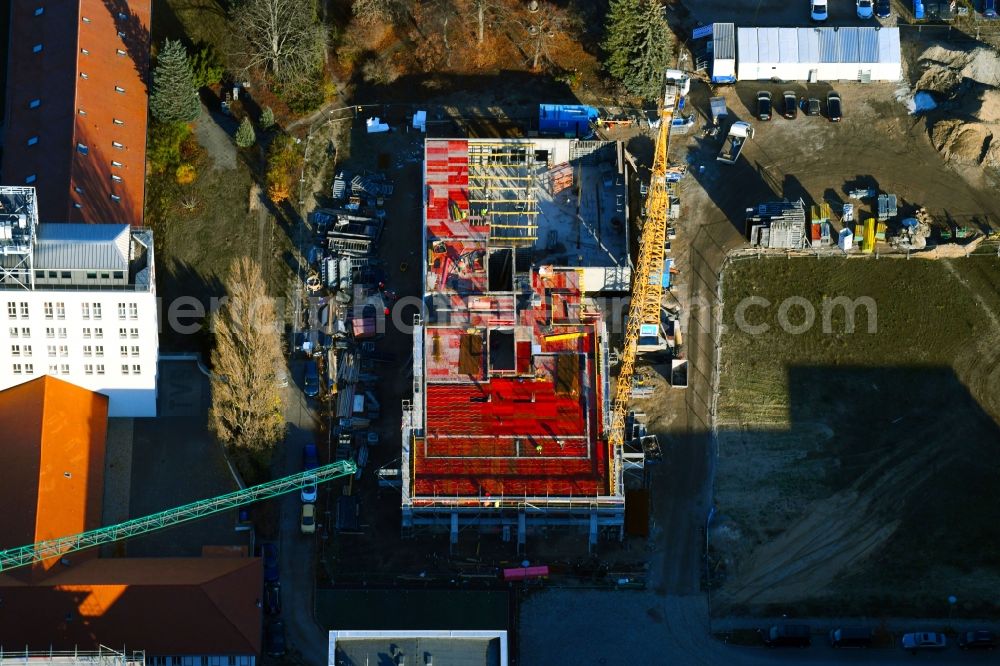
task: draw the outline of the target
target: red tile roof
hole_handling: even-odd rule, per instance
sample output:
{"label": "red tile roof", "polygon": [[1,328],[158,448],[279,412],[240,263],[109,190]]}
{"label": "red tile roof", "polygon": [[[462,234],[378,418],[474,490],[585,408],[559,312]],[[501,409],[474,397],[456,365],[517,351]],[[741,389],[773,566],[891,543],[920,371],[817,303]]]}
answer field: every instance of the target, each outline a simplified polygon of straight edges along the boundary
{"label": "red tile roof", "polygon": [[[12,8],[6,129],[2,181],[11,185],[25,184],[31,175],[38,190],[39,213],[41,221],[105,222],[141,225],[143,218],[149,53],[150,0],[80,0],[43,4],[15,2]],[[77,143],[86,146],[86,155],[77,150]],[[35,14],[36,7],[44,7],[42,14]],[[38,142],[27,145],[34,136]]]}

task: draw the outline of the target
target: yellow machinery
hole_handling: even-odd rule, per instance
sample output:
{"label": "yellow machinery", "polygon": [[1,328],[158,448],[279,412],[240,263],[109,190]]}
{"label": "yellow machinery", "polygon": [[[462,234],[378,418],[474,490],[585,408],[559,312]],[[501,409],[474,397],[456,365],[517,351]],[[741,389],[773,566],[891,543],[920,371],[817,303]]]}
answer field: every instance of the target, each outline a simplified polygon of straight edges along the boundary
{"label": "yellow machinery", "polygon": [[611,465],[611,494],[617,494],[618,473],[625,436],[625,426],[628,404],[632,394],[636,358],[640,350],[640,338],[660,337],[660,319],[669,199],[667,180],[669,138],[671,125],[682,92],[678,86],[668,85],[659,109],[659,124],[649,190],[646,203],[647,215],[642,226],[637,264],[633,273],[631,297],[611,422],[608,432],[609,458]]}

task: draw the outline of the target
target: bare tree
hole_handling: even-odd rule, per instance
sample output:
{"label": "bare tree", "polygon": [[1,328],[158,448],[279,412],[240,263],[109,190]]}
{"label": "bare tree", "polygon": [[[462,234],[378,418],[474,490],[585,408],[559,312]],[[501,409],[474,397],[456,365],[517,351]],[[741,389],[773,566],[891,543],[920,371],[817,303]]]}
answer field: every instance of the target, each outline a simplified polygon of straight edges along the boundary
{"label": "bare tree", "polygon": [[274,301],[267,294],[260,266],[247,256],[233,261],[227,286],[227,298],[217,314],[214,322],[216,346],[212,354],[213,371],[211,381],[212,404],[209,415],[210,424],[217,437],[229,446],[243,467],[251,460],[261,465],[274,445],[283,435],[285,427],[283,398],[276,377],[276,369],[282,361],[281,338]]}
{"label": "bare tree", "polygon": [[570,37],[578,27],[572,15],[564,9],[548,2],[531,2],[523,7],[518,7],[507,14],[504,22],[508,24],[511,38],[524,55],[526,62],[531,62],[531,68],[536,70],[544,63],[554,64],[552,49],[554,45]]}
{"label": "bare tree", "polygon": [[240,43],[232,55],[244,71],[261,70],[270,73],[279,83],[299,82],[315,73],[322,63],[326,50],[326,32],[317,20],[315,0],[246,0],[236,7],[233,16],[235,32]]}
{"label": "bare tree", "polygon": [[362,24],[369,25],[376,23],[393,23],[401,17],[405,12],[402,2],[398,0],[352,0],[352,11],[358,22]]}

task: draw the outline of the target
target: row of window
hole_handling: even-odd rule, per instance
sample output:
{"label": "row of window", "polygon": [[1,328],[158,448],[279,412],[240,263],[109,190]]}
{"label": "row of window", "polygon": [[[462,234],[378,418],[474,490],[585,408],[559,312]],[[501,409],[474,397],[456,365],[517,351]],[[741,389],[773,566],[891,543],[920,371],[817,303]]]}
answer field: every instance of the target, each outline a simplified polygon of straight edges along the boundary
{"label": "row of window", "polygon": [[[27,339],[31,339],[31,331],[29,327],[9,327],[9,337],[13,339],[22,338]],[[103,339],[103,328],[97,328],[83,327],[81,336],[85,339]],[[135,327],[129,328],[119,328],[119,339],[125,339],[129,338],[134,339],[139,338],[139,329]],[[63,327],[58,328],[46,327],[46,338],[56,338],[58,333],[58,338],[67,338],[67,329]]]}
{"label": "row of window", "polygon": [[[19,375],[25,374],[29,375],[34,374],[34,364],[30,363],[21,363],[17,362],[12,364],[12,374]],[[55,375],[70,375],[70,364],[66,363],[61,364],[49,364],[48,369],[48,374]],[[83,370],[85,375],[105,375],[105,364],[83,364]],[[141,375],[141,365],[137,364],[121,364],[121,375]]]}
{"label": "row of window", "polygon": [[[45,319],[65,319],[65,302],[43,302],[43,312]],[[7,303],[8,319],[24,318],[28,318],[29,314],[28,302],[22,302],[18,303],[12,301]],[[102,303],[81,303],[81,314],[83,319],[91,319],[100,320],[102,316]],[[138,319],[138,303],[117,303],[118,316],[119,320],[130,319]],[[89,274],[87,278],[96,279],[97,273]],[[109,275],[105,273],[101,275],[106,279]]]}
{"label": "row of window", "polygon": [[[57,271],[49,270],[47,273],[47,279],[71,279],[72,276],[70,271]],[[114,271],[112,272],[104,272],[100,273],[100,279],[112,279],[112,275],[115,280],[120,280],[124,279],[124,271]],[[36,270],[35,275],[36,279],[46,279],[46,271],[42,270]],[[87,279],[98,279],[98,272],[87,273]]]}
{"label": "row of window", "polygon": [[[11,357],[32,357],[32,346],[27,344],[11,344]],[[47,345],[47,357],[69,357],[69,345]],[[83,357],[104,357],[104,345],[83,345]],[[124,358],[140,356],[140,347],[136,345],[127,346],[123,345],[120,348],[120,356]]]}
{"label": "row of window", "polygon": [[151,656],[146,658],[146,663],[150,666],[252,666],[255,662],[252,656],[223,655],[223,656]]}

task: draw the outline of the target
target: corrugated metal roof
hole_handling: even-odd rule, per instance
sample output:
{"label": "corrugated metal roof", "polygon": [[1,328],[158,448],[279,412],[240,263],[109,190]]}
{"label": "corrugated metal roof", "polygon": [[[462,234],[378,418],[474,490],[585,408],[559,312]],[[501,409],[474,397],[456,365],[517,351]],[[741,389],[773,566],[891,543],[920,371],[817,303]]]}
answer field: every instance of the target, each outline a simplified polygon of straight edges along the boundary
{"label": "corrugated metal roof", "polygon": [[794,28],[779,28],[779,62],[786,63],[794,63],[799,61],[799,54],[797,30]]}
{"label": "corrugated metal roof", "polygon": [[129,258],[130,228],[128,224],[103,224],[61,223],[61,224],[40,224],[37,233],[37,242],[34,252],[34,266],[39,269],[83,269],[106,270],[127,270]]}
{"label": "corrugated metal roof", "polygon": [[840,62],[839,53],[839,48],[836,31],[830,29],[819,29],[818,38],[819,36],[819,62],[828,63],[833,63]]}
{"label": "corrugated metal roof", "polygon": [[758,43],[758,31],[754,28],[739,28],[737,32],[738,50],[738,58],[740,63],[754,63],[759,62]]}
{"label": "corrugated metal roof", "polygon": [[857,63],[861,62],[859,56],[858,27],[843,27],[837,32],[840,44],[840,61],[846,63]]}
{"label": "corrugated metal roof", "polygon": [[858,33],[859,53],[859,61],[865,63],[878,62],[878,30],[872,27],[862,27],[857,29]]}
{"label": "corrugated metal roof", "polygon": [[733,23],[715,23],[713,26],[713,51],[715,59],[735,59],[736,54],[734,33],[735,28]]}
{"label": "corrugated metal roof", "polygon": [[891,64],[900,63],[900,35],[898,27],[889,29],[882,29],[878,31],[878,62]]}
{"label": "corrugated metal roof", "polygon": [[759,28],[758,31],[758,62],[763,63],[779,63],[779,28]]}
{"label": "corrugated metal roof", "polygon": [[819,32],[814,28],[797,28],[799,62],[805,63],[818,62],[819,54]]}

